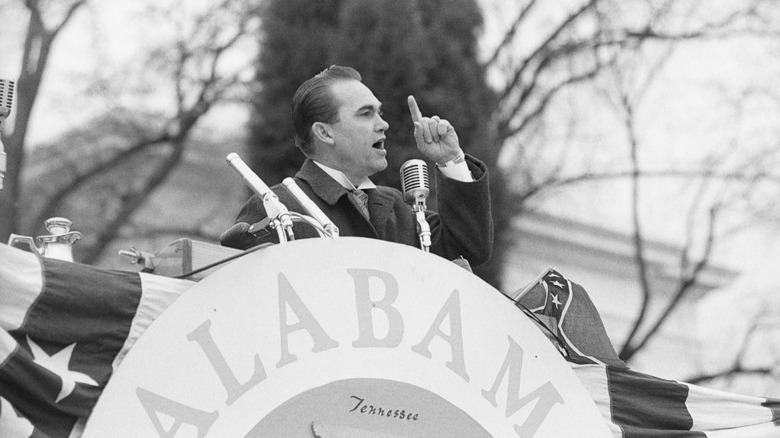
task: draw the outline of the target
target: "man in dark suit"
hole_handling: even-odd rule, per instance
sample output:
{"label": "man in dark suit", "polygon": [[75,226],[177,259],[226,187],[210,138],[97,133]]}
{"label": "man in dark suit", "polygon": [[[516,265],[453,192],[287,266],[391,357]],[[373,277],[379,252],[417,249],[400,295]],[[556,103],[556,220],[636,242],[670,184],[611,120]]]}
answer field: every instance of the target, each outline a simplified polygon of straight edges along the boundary
{"label": "man in dark suit", "polygon": [[[296,144],[308,158],[293,179],[338,228],[341,236],[356,236],[374,238],[421,247],[414,214],[410,206],[404,203],[403,194],[393,188],[375,185],[368,177],[387,168],[385,137],[389,124],[382,119],[380,102],[362,82],[358,72],[348,67],[332,66],[302,84],[294,95],[292,113]],[[451,260],[462,256],[473,265],[483,264],[490,258],[493,236],[487,170],[482,162],[463,153],[456,132],[449,122],[438,117],[423,117],[413,97],[409,96],[408,102],[413,121],[416,143],[421,154],[437,164],[436,179],[438,186],[439,213],[425,212],[431,231],[431,252]],[[236,221],[252,224],[266,218],[263,202],[256,194],[240,210]],[[263,238],[222,240],[222,244],[244,249],[266,242],[279,241],[274,233]],[[303,212],[296,200],[282,184],[272,188],[287,209]],[[310,227],[295,225],[296,238],[317,237],[318,233]]]}

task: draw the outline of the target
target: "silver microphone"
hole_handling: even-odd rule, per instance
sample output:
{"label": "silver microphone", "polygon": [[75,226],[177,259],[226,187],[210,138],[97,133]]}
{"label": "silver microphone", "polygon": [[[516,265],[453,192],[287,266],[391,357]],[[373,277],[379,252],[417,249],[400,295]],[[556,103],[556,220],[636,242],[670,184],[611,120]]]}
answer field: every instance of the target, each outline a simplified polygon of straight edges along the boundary
{"label": "silver microphone", "polygon": [[417,159],[412,159],[403,163],[400,169],[401,181],[404,201],[411,204],[416,217],[416,223],[421,247],[424,251],[429,252],[431,244],[431,234],[430,227],[425,217],[426,205],[426,200],[430,192],[427,165],[423,160]]}
{"label": "silver microphone", "polygon": [[0,79],[0,119],[4,121],[4,120],[10,113],[13,100],[15,84],[14,81],[4,79]]}
{"label": "silver microphone", "polygon": [[405,162],[400,169],[402,190],[405,202],[409,203],[414,207],[416,212],[420,208],[424,211],[426,208],[426,200],[430,192],[427,165],[423,160],[417,159],[413,159]]}
{"label": "silver microphone", "polygon": [[[281,202],[276,195],[246,164],[237,153],[234,152],[227,155],[226,159],[227,163],[243,177],[245,181],[255,193],[259,196],[263,203],[267,216],[271,219],[278,219],[285,234],[288,242],[294,240],[293,223],[292,218],[288,210]],[[280,234],[280,243],[284,243],[284,234]]]}
{"label": "silver microphone", "polygon": [[301,204],[308,214],[322,226],[328,233],[330,237],[335,238],[339,236],[339,232],[338,228],[327,216],[305,193],[297,184],[294,179],[288,177],[283,180],[283,183],[300,204]]}
{"label": "silver microphone", "polygon": [[10,80],[0,79],[0,189],[4,188],[3,187],[4,176],[6,171],[6,156],[2,142],[1,136],[4,129],[6,117],[10,114],[14,95],[14,82]]}

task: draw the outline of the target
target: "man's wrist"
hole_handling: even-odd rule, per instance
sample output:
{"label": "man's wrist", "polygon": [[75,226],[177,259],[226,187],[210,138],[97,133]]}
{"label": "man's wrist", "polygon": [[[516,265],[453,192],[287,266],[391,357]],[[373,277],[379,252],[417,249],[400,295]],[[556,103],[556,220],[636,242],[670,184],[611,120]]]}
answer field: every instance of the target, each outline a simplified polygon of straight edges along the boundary
{"label": "man's wrist", "polygon": [[455,158],[453,158],[442,163],[436,163],[436,166],[440,168],[444,168],[456,166],[457,164],[465,162],[465,156],[464,151],[460,150]]}
{"label": "man's wrist", "polygon": [[464,152],[461,150],[456,157],[441,164],[437,163],[437,167],[444,176],[448,178],[464,182],[468,182],[475,181],[466,161]]}

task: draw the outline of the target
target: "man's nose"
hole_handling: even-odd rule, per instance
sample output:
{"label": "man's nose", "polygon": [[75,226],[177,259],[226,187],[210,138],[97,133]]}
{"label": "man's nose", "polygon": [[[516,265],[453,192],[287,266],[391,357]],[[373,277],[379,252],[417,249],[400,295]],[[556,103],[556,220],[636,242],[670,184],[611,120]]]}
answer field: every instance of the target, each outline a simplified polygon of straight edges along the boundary
{"label": "man's nose", "polygon": [[378,116],[378,123],[377,127],[379,131],[386,131],[388,128],[389,130],[389,123],[384,120],[381,116]]}

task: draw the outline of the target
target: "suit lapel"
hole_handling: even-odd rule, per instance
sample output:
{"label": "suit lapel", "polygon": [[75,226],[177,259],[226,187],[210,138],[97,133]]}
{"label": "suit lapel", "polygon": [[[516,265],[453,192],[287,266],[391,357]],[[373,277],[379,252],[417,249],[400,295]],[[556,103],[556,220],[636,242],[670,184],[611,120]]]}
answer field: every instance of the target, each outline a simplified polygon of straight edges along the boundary
{"label": "suit lapel", "polygon": [[394,200],[393,197],[388,194],[382,192],[378,189],[368,190],[369,198],[368,207],[372,225],[373,225],[379,237],[384,237],[384,232],[388,219],[390,216],[393,209]]}
{"label": "suit lapel", "polygon": [[[306,159],[296,176],[308,184],[315,195],[331,206],[335,206],[341,197],[348,195],[348,191],[310,159]],[[359,234],[364,233],[373,237],[379,237],[377,230],[383,229],[392,208],[392,197],[381,193],[375,189],[369,191],[368,209],[372,220],[366,221],[362,214],[349,202],[350,208],[355,209],[356,214],[365,224],[365,231],[354,230]]]}
{"label": "suit lapel", "polygon": [[311,159],[307,159],[295,176],[307,182],[316,196],[332,206],[336,204],[340,198],[348,193],[348,191],[318,166]]}

